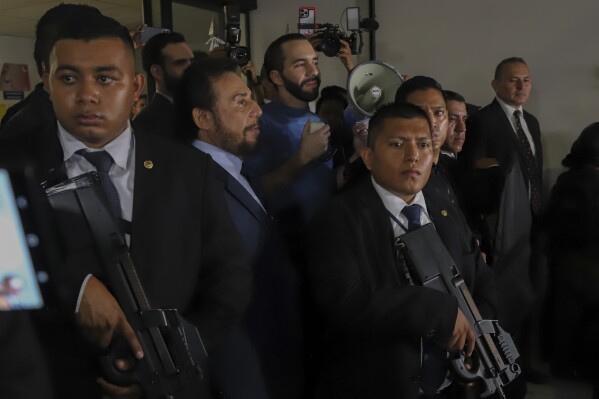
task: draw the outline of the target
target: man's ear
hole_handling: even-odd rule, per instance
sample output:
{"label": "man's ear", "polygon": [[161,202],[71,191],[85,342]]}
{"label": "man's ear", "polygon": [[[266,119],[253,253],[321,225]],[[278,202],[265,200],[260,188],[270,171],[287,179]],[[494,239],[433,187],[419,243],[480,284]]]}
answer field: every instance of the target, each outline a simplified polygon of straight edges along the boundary
{"label": "man's ear", "polygon": [[146,80],[145,75],[141,74],[136,74],[134,77],[133,87],[134,89],[134,99],[138,99],[141,93],[145,86],[146,82]]}
{"label": "man's ear", "polygon": [[158,80],[162,81],[163,79],[164,72],[162,67],[160,65],[156,64],[152,64],[150,68],[150,72],[152,76],[155,80]]}
{"label": "man's ear", "polygon": [[49,84],[49,73],[45,72],[44,72],[42,76],[42,81],[45,88],[48,92],[50,96],[50,100],[52,98]]}
{"label": "man's ear", "polygon": [[371,170],[372,154],[372,150],[368,147],[363,147],[360,151],[360,155],[366,167],[369,171]]}
{"label": "man's ear", "polygon": [[201,130],[207,131],[211,129],[212,121],[212,116],[211,112],[203,109],[197,108],[192,109],[192,115],[194,123],[197,127]]}
{"label": "man's ear", "polygon": [[276,86],[283,86],[284,84],[283,80],[279,71],[275,70],[271,70],[269,74],[270,78],[270,79],[275,85]]}

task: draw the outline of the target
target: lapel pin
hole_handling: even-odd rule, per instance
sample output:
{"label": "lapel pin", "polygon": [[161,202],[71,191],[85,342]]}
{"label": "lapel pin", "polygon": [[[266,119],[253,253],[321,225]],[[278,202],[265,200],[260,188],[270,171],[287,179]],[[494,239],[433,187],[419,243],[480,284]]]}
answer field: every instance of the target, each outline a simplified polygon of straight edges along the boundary
{"label": "lapel pin", "polygon": [[143,164],[145,168],[149,170],[153,169],[154,165],[152,161],[150,160],[145,160]]}
{"label": "lapel pin", "polygon": [[441,211],[442,216],[446,217],[448,214],[448,212],[444,209],[442,210]]}

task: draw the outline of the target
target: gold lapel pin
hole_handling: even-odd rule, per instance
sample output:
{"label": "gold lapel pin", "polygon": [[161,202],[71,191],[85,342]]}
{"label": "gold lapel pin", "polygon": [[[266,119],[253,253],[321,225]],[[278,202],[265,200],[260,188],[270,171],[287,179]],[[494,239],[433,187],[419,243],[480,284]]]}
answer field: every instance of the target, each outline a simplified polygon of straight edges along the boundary
{"label": "gold lapel pin", "polygon": [[441,212],[442,216],[446,217],[448,214],[448,212],[447,211],[443,209]]}
{"label": "gold lapel pin", "polygon": [[154,165],[152,161],[150,160],[145,160],[143,164],[145,168],[149,170],[153,169]]}

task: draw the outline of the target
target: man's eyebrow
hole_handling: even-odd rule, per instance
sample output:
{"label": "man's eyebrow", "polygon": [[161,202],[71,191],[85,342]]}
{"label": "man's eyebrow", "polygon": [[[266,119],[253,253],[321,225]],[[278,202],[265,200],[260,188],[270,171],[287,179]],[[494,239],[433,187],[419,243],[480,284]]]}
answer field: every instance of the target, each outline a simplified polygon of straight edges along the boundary
{"label": "man's eyebrow", "polygon": [[95,72],[121,72],[121,69],[115,66],[109,65],[105,66],[99,66],[95,68],[94,67]]}
{"label": "man's eyebrow", "polygon": [[58,65],[56,69],[58,71],[68,70],[75,71],[79,71],[79,68],[73,65],[65,64],[60,64],[62,65]]}
{"label": "man's eyebrow", "polygon": [[298,62],[303,61],[318,60],[318,55],[311,57],[309,56],[299,57],[293,60],[292,63],[293,64],[297,63]]}

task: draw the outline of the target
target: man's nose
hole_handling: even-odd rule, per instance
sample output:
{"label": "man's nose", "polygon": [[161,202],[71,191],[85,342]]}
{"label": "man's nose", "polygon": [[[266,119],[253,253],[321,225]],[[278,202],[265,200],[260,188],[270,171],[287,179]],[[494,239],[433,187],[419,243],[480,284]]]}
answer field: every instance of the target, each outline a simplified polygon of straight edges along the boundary
{"label": "man's nose", "polygon": [[82,80],[79,86],[78,95],[79,93],[78,100],[82,102],[90,102],[94,103],[98,101],[99,95],[98,97],[97,82],[94,80]]}
{"label": "man's nose", "polygon": [[439,126],[439,123],[435,117],[434,112],[431,110],[430,109],[427,113],[428,117],[432,127],[433,127],[433,130],[437,130]]}
{"label": "man's nose", "polygon": [[405,157],[406,161],[411,162],[415,162],[419,160],[418,144],[414,143],[405,143]]}
{"label": "man's nose", "polygon": [[309,63],[307,69],[307,75],[310,76],[316,76],[319,74],[319,70],[317,65],[315,64]]}
{"label": "man's nose", "polygon": [[257,104],[257,102],[252,99],[251,102],[251,108],[250,115],[254,116],[257,120],[258,119],[262,116],[262,111],[261,107]]}

